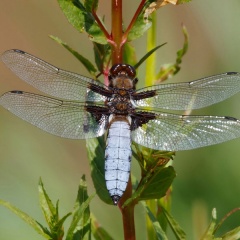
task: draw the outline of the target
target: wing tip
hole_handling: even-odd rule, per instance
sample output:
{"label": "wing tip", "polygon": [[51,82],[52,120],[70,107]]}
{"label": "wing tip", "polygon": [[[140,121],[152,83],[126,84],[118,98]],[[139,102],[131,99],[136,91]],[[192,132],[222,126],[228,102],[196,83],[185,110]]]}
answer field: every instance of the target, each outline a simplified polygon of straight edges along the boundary
{"label": "wing tip", "polygon": [[228,72],[225,74],[230,75],[235,75],[240,73],[237,72]]}
{"label": "wing tip", "polygon": [[0,55],[2,62],[4,62],[8,67],[9,60],[13,57],[10,55],[15,54],[17,54],[15,53],[23,55],[27,53],[23,51],[18,49],[9,49],[11,50],[7,50],[1,54],[1,57]]}
{"label": "wing tip", "polygon": [[227,120],[228,120],[236,122],[240,122],[240,120],[236,118],[228,116],[223,117]]}
{"label": "wing tip", "polygon": [[19,94],[23,94],[23,91],[17,90],[13,90],[11,91],[10,92],[10,93]]}

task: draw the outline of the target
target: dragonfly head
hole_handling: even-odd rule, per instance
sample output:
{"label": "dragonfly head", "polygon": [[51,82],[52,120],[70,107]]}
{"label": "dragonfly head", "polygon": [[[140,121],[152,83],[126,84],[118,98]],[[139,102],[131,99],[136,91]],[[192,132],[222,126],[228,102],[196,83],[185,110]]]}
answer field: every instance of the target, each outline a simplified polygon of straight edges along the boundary
{"label": "dragonfly head", "polygon": [[135,86],[138,80],[136,77],[136,72],[134,68],[130,65],[126,64],[116,64],[114,65],[113,65],[109,72],[109,77],[108,75],[109,81],[109,85],[110,87],[126,89],[135,89]]}

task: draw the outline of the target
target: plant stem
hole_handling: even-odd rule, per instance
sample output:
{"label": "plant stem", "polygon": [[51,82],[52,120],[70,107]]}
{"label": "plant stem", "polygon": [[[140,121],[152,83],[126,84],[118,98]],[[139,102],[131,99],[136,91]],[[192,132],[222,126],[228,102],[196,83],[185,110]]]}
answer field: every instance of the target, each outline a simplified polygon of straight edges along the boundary
{"label": "plant stem", "polygon": [[134,217],[134,207],[132,206],[128,206],[122,209],[122,215],[124,231],[124,239],[127,240],[134,240],[136,239],[135,234]]}
{"label": "plant stem", "polygon": [[[155,78],[155,73],[156,57],[156,53],[154,52],[146,61],[146,69],[145,82],[145,86],[149,86],[154,84]],[[148,30],[147,35],[147,52],[148,52],[153,49],[156,45],[156,12],[152,13],[152,27]],[[156,239],[156,236],[154,228],[152,223],[148,216],[146,216],[147,231],[148,239],[152,239],[152,240]],[[147,200],[146,203],[149,208],[154,215],[156,215],[156,204],[155,200]]]}
{"label": "plant stem", "polygon": [[123,48],[122,39],[123,32],[122,25],[122,0],[112,0],[112,38],[116,45],[112,46],[112,64],[121,63],[123,54],[122,53],[122,46]]}
{"label": "plant stem", "polygon": [[[156,57],[156,53],[154,52],[146,61],[146,70],[145,85],[148,86],[153,85],[155,80],[156,75],[155,73]],[[156,47],[156,12],[153,12],[152,15],[152,27],[148,30],[147,35],[147,52],[148,52],[155,47]]]}
{"label": "plant stem", "polygon": [[133,202],[125,207],[123,208],[122,209],[122,204],[129,198],[131,197],[132,192],[132,188],[131,177],[130,177],[126,190],[124,194],[120,200],[119,205],[118,205],[121,211],[122,215],[123,224],[124,232],[124,239],[127,240],[134,240],[136,239],[135,234],[135,228],[134,215],[134,211],[135,203]]}
{"label": "plant stem", "polygon": [[112,44],[112,36],[109,34],[104,26],[96,13],[96,10],[94,9],[92,9],[92,15],[93,15],[95,20],[98,24],[98,25],[103,32],[106,37],[108,41],[108,42]]}

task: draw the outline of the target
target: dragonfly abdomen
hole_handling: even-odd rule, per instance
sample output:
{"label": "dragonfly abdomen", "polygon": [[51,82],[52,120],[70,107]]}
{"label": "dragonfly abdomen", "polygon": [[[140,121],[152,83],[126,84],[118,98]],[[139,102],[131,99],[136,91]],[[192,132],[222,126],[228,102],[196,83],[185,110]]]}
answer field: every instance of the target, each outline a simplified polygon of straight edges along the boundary
{"label": "dragonfly abdomen", "polygon": [[131,150],[130,126],[126,121],[125,121],[113,121],[109,129],[107,140],[107,146],[105,152],[105,175],[106,185],[114,204],[117,205],[119,200],[123,194],[126,188],[129,178],[132,151]]}

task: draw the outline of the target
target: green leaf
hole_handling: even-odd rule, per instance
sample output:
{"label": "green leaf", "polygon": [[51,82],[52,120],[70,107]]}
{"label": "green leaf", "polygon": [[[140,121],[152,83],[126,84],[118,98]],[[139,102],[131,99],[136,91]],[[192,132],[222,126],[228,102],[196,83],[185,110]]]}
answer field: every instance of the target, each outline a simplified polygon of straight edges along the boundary
{"label": "green leaf", "polygon": [[138,200],[157,199],[162,197],[165,196],[166,192],[171,185],[173,181],[173,180],[176,176],[176,174],[173,167],[171,166],[161,169],[158,173],[157,171],[150,176],[146,176],[146,177],[147,178],[142,181],[142,185],[140,182],[139,188],[136,192],[139,190],[139,195]]}
{"label": "green leaf", "polygon": [[67,233],[66,240],[80,239],[79,238],[79,236],[83,237],[86,233],[90,231],[90,213],[89,204],[92,199],[95,195],[95,194],[89,197],[88,197],[86,184],[85,177],[86,176],[83,176],[80,183],[78,193],[73,212],[73,218]]}
{"label": "green leaf", "polygon": [[71,25],[72,24],[79,32],[83,32],[85,30],[84,27],[85,23],[84,12],[74,5],[71,0],[58,0],[60,7],[64,13]]}
{"label": "green leaf", "polygon": [[83,65],[91,75],[95,78],[96,76],[97,69],[95,67],[90,61],[77,52],[67,45],[68,44],[62,41],[62,40],[57,37],[50,35],[50,38],[54,40],[65,48],[77,58]]}
{"label": "green leaf", "polygon": [[[82,11],[83,11],[84,17],[84,26],[85,30],[89,35],[89,39],[95,42],[97,42],[101,44],[107,44],[107,40],[104,34],[101,29],[96,22],[94,17],[92,14],[92,9],[96,9],[98,2],[93,0],[90,0],[86,1],[84,7],[79,0],[72,0],[73,4]],[[102,21],[102,25],[104,26],[104,24]]]}
{"label": "green leaf", "polygon": [[177,239],[181,240],[185,240],[186,239],[186,235],[185,233],[179,225],[175,220],[165,208],[161,207],[162,210],[170,226],[173,231],[173,232]]}
{"label": "green leaf", "polygon": [[130,199],[129,199],[124,203],[123,207],[130,204],[132,201],[137,202],[141,200],[157,199],[163,197],[166,193],[176,175],[176,174],[172,166],[165,167],[168,162],[174,157],[174,152],[162,151],[150,149],[133,143],[133,156],[138,162],[141,168],[141,174],[142,178],[137,188]]}
{"label": "green leaf", "polygon": [[123,206],[123,207],[130,204],[133,201],[137,202],[142,200],[157,199],[161,198],[161,197],[165,196],[167,190],[168,190],[172,183],[174,178],[175,178],[176,174],[172,166],[168,166],[170,167],[166,167],[159,170],[156,169],[156,170],[152,172],[150,171],[146,176],[142,178],[138,186],[137,190],[133,193],[132,197],[125,202]]}
{"label": "green leaf", "polygon": [[140,37],[151,27],[151,23],[150,19],[146,20],[145,21],[143,11],[138,17],[135,23],[131,29],[128,35],[128,41],[131,41]]}
{"label": "green leaf", "polygon": [[101,226],[100,225],[96,220],[94,216],[93,215],[91,216],[92,222],[92,231],[93,235],[95,238],[95,240],[113,240],[113,239],[107,231]]}
{"label": "green leaf", "polygon": [[162,229],[159,223],[148,207],[145,202],[142,202],[142,204],[145,208],[146,212],[147,210],[148,217],[149,217],[151,221],[156,234],[156,236],[158,240],[166,240],[168,239],[165,233]]}
{"label": "green leaf", "polygon": [[87,149],[88,155],[88,159],[90,160],[91,168],[91,175],[95,189],[96,189],[97,194],[101,200],[108,204],[113,204],[106,187],[105,176],[104,161],[105,163],[105,144],[104,137],[98,137],[100,138],[87,139],[86,142]]}
{"label": "green leaf", "polygon": [[[43,183],[41,179],[42,178],[40,178],[38,186],[39,196],[41,208],[45,218],[51,230],[52,228],[58,220],[58,209],[54,207],[54,206],[51,201],[44,188]],[[57,205],[58,207],[58,204]]]}
{"label": "green leaf", "polygon": [[36,232],[41,235],[46,239],[51,239],[51,237],[47,234],[46,234],[38,223],[37,221],[36,221],[27,214],[20,210],[14,206],[10,204],[10,203],[3,200],[0,200],[0,204],[5,207],[12,211],[14,213],[23,220],[34,229],[35,229]]}
{"label": "green leaf", "polygon": [[107,40],[104,34],[96,22],[91,12],[91,5],[95,8],[97,5],[97,1],[87,1],[85,5],[85,7],[80,1],[76,0],[58,0],[60,6],[65,15],[70,23],[80,32],[86,31],[89,35],[90,40],[97,42],[101,44],[107,44]]}
{"label": "green leaf", "polygon": [[151,50],[142,57],[137,63],[137,64],[134,65],[134,68],[137,69],[144,61],[158,49],[166,44],[167,43],[162,43],[164,44],[159,45]]}
{"label": "green leaf", "polygon": [[67,217],[71,215],[71,213],[66,214],[66,215],[59,220],[59,214],[58,209],[59,201],[57,201],[56,206],[55,208],[52,202],[47,194],[42,182],[41,178],[40,178],[38,187],[39,191],[39,195],[40,203],[43,213],[49,227],[50,231],[39,223],[38,223],[41,227],[44,232],[50,235],[52,239],[59,239],[63,237],[64,233],[63,228],[63,224],[67,218]]}

